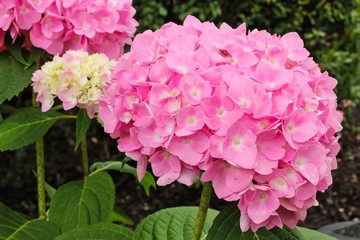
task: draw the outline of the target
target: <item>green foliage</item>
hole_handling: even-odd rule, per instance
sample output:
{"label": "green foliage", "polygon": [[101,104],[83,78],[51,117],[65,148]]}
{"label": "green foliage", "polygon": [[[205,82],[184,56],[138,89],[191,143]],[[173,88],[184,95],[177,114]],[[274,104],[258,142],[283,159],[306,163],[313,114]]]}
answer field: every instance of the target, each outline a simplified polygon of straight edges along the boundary
{"label": "green foliage", "polygon": [[[175,207],[161,210],[147,217],[140,222],[136,227],[135,232],[144,240],[151,240],[155,239],[160,240],[187,240],[192,238],[193,229],[198,210],[198,207]],[[209,209],[207,215],[206,220],[204,225],[202,237],[205,237],[213,221],[218,213],[219,212],[215,210]]]}
{"label": "green foliage", "polygon": [[87,112],[85,109],[80,109],[77,114],[76,125],[76,136],[75,151],[76,151],[80,144],[82,140],[83,140],[86,138],[86,134],[89,128],[91,123],[91,119],[88,117]]}
{"label": "green foliage", "polygon": [[22,48],[22,46],[24,39],[22,38],[18,38],[13,44],[13,40],[8,36],[5,38],[5,42],[7,49],[12,56],[27,69],[28,68],[33,65],[34,61],[41,55],[44,53],[44,50],[39,48],[33,47],[32,46],[31,51],[24,50],[24,48]]}
{"label": "green foliage", "polygon": [[24,66],[20,63],[12,56],[7,52],[0,52],[0,104],[4,102],[6,99],[9,100],[16,96],[26,87],[30,84],[31,80],[32,73],[34,72],[35,68],[34,66],[27,68],[29,69],[24,69]]}
{"label": "green foliage", "polygon": [[134,223],[132,219],[121,209],[115,206],[114,210],[113,211],[110,216],[110,222],[117,222],[122,223],[128,225],[134,225]]}
{"label": "green foliage", "polygon": [[164,0],[160,1],[152,0],[134,0],[133,3],[134,6],[137,10],[136,18],[139,22],[139,26],[137,32],[142,32],[148,29],[155,30],[157,29],[167,22],[181,23],[187,15],[192,15],[196,16],[203,21],[210,20],[215,20],[220,18],[223,14],[219,1],[202,1],[190,0],[186,1],[176,0]]}
{"label": "green foliage", "polygon": [[40,109],[29,107],[31,108],[26,108],[20,109],[11,115],[0,123],[0,151],[13,150],[34,142],[45,134],[52,125],[58,120],[66,116],[55,111],[41,112]]}
{"label": "green foliage", "polygon": [[56,191],[57,190],[45,181],[44,183],[44,187],[46,192],[48,195],[51,200],[55,194]]}
{"label": "green foliage", "polygon": [[122,226],[109,223],[100,223],[75,229],[72,231],[64,234],[54,239],[57,240],[119,240],[117,239],[126,240],[141,240],[134,233],[133,231],[127,228]]}
{"label": "green foliage", "polygon": [[76,228],[108,221],[113,210],[114,206],[115,188],[111,178],[106,172],[100,172],[91,176],[86,180],[73,181],[61,186],[55,193],[50,204],[49,221],[54,223],[60,227],[63,233],[68,232]]}
{"label": "green foliage", "polygon": [[6,206],[0,202],[0,240],[47,240],[54,239],[55,237],[60,235],[60,231],[57,226],[47,221],[43,220],[28,220],[19,214],[13,211]]}
{"label": "green foliage", "polygon": [[[91,175],[96,173],[100,171],[113,170],[120,171],[120,172],[132,174],[138,180],[136,168],[133,167],[123,162],[119,161],[106,161],[104,162],[98,162],[91,165],[90,170],[94,173],[91,173]],[[140,183],[144,190],[147,195],[149,196],[151,187],[155,188],[156,190],[156,185],[155,180],[152,174],[148,172],[146,172],[143,179],[142,179]]]}
{"label": "green foliage", "polygon": [[314,240],[318,239],[327,240],[333,240],[334,238],[322,233],[304,228],[291,229],[285,226],[283,229],[275,228],[268,230],[264,227],[255,232],[250,231],[244,232],[241,231],[239,222],[240,220],[240,212],[235,203],[228,205],[225,209],[220,212],[214,220],[213,224],[210,229],[206,240],[216,240],[220,239],[224,240],[243,239],[247,239],[251,240],[255,239],[262,240],[280,240],[284,239],[291,240]]}
{"label": "green foliage", "polygon": [[306,239],[311,240],[337,240],[333,237],[330,237],[329,235],[313,230],[306,228],[301,227],[297,227],[298,231],[302,233],[305,237]]}
{"label": "green foliage", "polygon": [[336,88],[339,99],[345,99],[360,100],[360,40],[359,42],[360,34],[360,1],[356,0],[356,6],[351,10],[349,10],[344,20],[343,33],[334,40],[331,47],[329,47],[321,57],[322,63],[325,69],[329,71],[331,75],[335,76],[339,82],[337,88]]}

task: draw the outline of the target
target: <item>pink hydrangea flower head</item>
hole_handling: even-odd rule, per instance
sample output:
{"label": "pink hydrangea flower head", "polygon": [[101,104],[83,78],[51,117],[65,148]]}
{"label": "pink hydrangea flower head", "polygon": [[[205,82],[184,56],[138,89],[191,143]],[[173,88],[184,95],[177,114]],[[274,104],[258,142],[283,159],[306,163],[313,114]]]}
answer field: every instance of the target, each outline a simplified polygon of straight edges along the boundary
{"label": "pink hydrangea flower head", "polygon": [[[72,0],[57,1],[53,0],[9,0],[0,2],[0,30],[5,32],[9,31],[14,42],[18,36],[25,33],[29,33],[32,45],[43,49],[52,54],[62,54],[69,50],[85,50],[91,53],[105,53],[110,59],[117,59],[123,52],[124,45],[129,44],[138,24],[134,17],[136,11],[132,6],[132,0],[112,1],[94,1]],[[0,49],[3,49],[3,42],[0,40]]]}
{"label": "pink hydrangea flower head", "polygon": [[[229,201],[239,201],[238,206],[241,212],[240,226],[243,230],[289,226],[294,228],[299,220],[304,220],[308,208],[317,204],[315,197],[317,191],[324,191],[331,183],[331,172],[336,166],[336,155],[339,150],[338,137],[334,135],[341,130],[342,115],[336,109],[336,96],[334,91],[337,81],[326,73],[322,73],[305,48],[303,42],[297,33],[290,33],[280,36],[259,30],[246,31],[245,23],[234,29],[224,23],[219,29],[213,23],[200,21],[189,15],[181,26],[170,22],[154,32],[149,30],[135,37],[130,51],[120,58],[111,80],[105,86],[105,92],[100,101],[100,117],[104,123],[105,131],[118,140],[119,149],[139,163],[140,177],[147,159],[161,186],[177,181],[190,185],[197,174],[203,173],[200,179],[204,182],[212,181],[216,196]],[[111,13],[102,13],[106,16]]]}
{"label": "pink hydrangea flower head", "polygon": [[103,87],[110,79],[111,70],[116,64],[115,60],[110,60],[105,54],[94,54],[90,55],[86,52],[82,51],[68,51],[62,56],[56,55],[51,62],[47,62],[38,70],[33,74],[32,81],[33,90],[38,94],[37,101],[42,102],[42,111],[48,111],[54,103],[54,99],[57,97],[62,101],[64,109],[67,110],[74,108],[75,106],[86,109],[88,114],[92,118],[99,110],[99,99],[104,92]]}

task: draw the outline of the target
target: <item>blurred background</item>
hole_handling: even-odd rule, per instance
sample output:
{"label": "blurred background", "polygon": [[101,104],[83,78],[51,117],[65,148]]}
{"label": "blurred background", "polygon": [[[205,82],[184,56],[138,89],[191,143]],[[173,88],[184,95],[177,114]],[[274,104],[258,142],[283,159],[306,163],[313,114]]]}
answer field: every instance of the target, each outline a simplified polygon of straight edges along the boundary
{"label": "blurred background", "polygon": [[[239,1],[217,0],[133,0],[133,4],[137,11],[135,17],[140,23],[137,34],[149,29],[155,30],[167,22],[181,23],[186,16],[191,14],[203,21],[210,21],[219,26],[224,21],[234,28],[245,21],[248,29],[265,29],[271,33],[282,35],[295,30],[303,38],[305,46],[323,71],[328,71],[330,75],[339,81],[336,90],[340,110],[344,112],[343,130],[341,134],[341,151],[338,157],[338,169],[334,171],[334,183],[326,192],[318,194],[319,206],[311,208],[306,221],[301,225],[316,229],[327,224],[340,221],[360,220],[360,79],[360,0],[290,0],[286,1],[268,0],[245,0]],[[25,214],[36,215],[36,181],[34,173],[35,167],[35,151],[33,146],[28,146],[16,151],[0,153],[0,201]],[[150,213],[162,208],[183,205],[196,205],[200,194],[200,186],[195,184],[189,188],[176,184],[154,190],[150,197],[146,196],[131,175],[112,173],[117,187],[117,203],[136,222]],[[82,178],[80,152],[73,152],[75,135],[75,122],[67,121],[60,121],[45,135],[46,173],[46,181],[56,188],[65,182]],[[117,150],[115,141],[111,140],[102,130],[98,123],[94,122],[88,135],[89,143],[89,155],[92,162],[108,160],[119,160],[123,157]],[[214,198],[211,204],[213,208],[221,209],[225,203]],[[19,104],[19,99],[6,103],[10,106]],[[21,97],[25,100],[30,94],[25,90]]]}

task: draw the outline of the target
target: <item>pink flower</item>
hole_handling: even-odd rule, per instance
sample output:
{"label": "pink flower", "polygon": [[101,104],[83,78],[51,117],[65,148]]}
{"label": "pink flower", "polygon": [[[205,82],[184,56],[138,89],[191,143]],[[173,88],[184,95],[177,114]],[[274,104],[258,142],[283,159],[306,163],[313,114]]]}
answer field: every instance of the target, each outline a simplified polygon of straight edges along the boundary
{"label": "pink flower", "polygon": [[255,142],[256,142],[256,136],[251,131],[247,129],[240,123],[236,122],[229,128],[225,137],[223,145],[223,155],[225,160],[241,168],[250,169],[254,168],[257,164],[256,158],[257,150]]}
{"label": "pink flower", "polygon": [[215,192],[218,197],[230,201],[238,200],[245,191],[251,187],[254,173],[253,171],[236,167],[223,161],[216,161],[211,164],[202,176],[201,179],[203,182],[212,181]]}
{"label": "pink flower", "polygon": [[99,52],[104,53],[110,58],[115,59],[123,54],[123,48],[125,44],[129,44],[138,24],[133,18],[135,14],[135,10],[131,5],[131,0],[127,0],[119,2],[115,1],[90,1],[68,0],[61,1],[49,0],[12,0],[0,2],[0,28],[4,31],[9,31],[14,41],[20,35],[30,31],[30,36],[31,44],[45,50],[49,53],[55,55],[64,53],[68,50],[85,50],[91,53]]}
{"label": "pink flower", "polygon": [[[149,158],[149,163],[160,185],[166,185],[176,181],[189,185],[193,182],[195,176],[204,172],[200,179],[204,182],[211,181],[217,196],[228,201],[239,201],[238,206],[241,212],[240,226],[243,230],[289,226],[294,228],[299,220],[304,220],[308,208],[317,204],[315,192],[325,190],[331,183],[331,172],[336,166],[336,155],[339,150],[338,137],[334,136],[341,128],[342,115],[336,110],[336,96],[333,90],[336,84],[336,80],[321,72],[317,64],[313,61],[297,33],[289,33],[282,36],[272,35],[265,31],[247,31],[244,23],[235,29],[224,23],[218,29],[213,23],[200,21],[189,15],[181,26],[170,22],[154,32],[149,30],[136,36],[130,51],[120,58],[110,82],[106,84],[104,94],[100,101],[100,117],[104,123],[105,131],[118,140],[118,148],[139,163],[140,177],[144,170],[145,159]],[[97,18],[97,29],[105,31],[106,18],[112,14],[102,11]]]}
{"label": "pink flower", "polygon": [[310,53],[304,48],[304,45],[302,40],[298,34],[294,32],[290,33],[288,33],[284,35],[281,39],[281,43],[287,53],[288,58],[293,61],[300,61],[304,60],[308,57]]}
{"label": "pink flower", "polygon": [[205,161],[204,160],[205,155],[209,148],[209,142],[208,138],[203,132],[197,132],[191,136],[187,136],[181,137],[174,136],[171,141],[168,147],[168,151],[174,155],[178,156],[184,163],[194,166],[198,165],[201,161]]}
{"label": "pink flower", "polygon": [[296,146],[293,144],[299,143],[303,143],[307,141],[316,135],[318,130],[316,123],[317,116],[313,113],[306,112],[300,109],[293,112],[287,119],[284,123],[283,128],[284,135],[286,139],[291,146]]}
{"label": "pink flower", "polygon": [[176,180],[183,183],[187,185],[191,185],[194,180],[195,173],[190,167],[185,164],[177,157],[168,152],[163,150],[159,150],[150,157],[149,161],[151,164],[153,172],[155,176],[160,176],[156,183],[161,186],[168,185]]}
{"label": "pink flower", "polygon": [[[279,198],[276,195],[270,188],[253,188],[255,189],[248,190],[242,197],[239,202],[239,207],[242,212],[247,214],[247,215],[253,223],[260,225],[262,223],[268,220],[276,211],[279,208],[280,204]],[[248,230],[243,226],[241,226],[243,231]]]}
{"label": "pink flower", "polygon": [[184,108],[180,110],[177,116],[177,128],[174,133],[178,136],[186,136],[194,134],[196,131],[202,129],[204,125],[204,116],[203,118],[204,111],[202,107],[201,106],[191,107],[190,106]]}
{"label": "pink flower", "polygon": [[45,10],[56,0],[27,0],[32,7],[38,12],[41,13],[45,12]]}

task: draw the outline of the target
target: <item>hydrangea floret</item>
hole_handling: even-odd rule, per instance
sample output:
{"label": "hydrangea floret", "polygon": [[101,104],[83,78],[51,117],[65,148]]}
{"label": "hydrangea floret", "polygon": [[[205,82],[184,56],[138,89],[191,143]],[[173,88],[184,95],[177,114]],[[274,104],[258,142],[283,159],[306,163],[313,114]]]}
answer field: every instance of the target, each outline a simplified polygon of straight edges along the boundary
{"label": "hydrangea floret", "polygon": [[125,44],[130,42],[138,24],[133,17],[136,11],[132,6],[132,0],[109,0],[97,1],[77,0],[67,1],[45,0],[8,0],[0,2],[0,50],[4,48],[4,36],[8,30],[14,42],[19,35],[24,35],[26,39],[26,44],[35,46],[45,50],[52,55],[61,54],[70,49],[77,50],[86,50],[91,53],[99,52],[107,54],[110,58],[117,59],[123,52],[123,48]]}
{"label": "hydrangea floret", "polygon": [[78,50],[71,50],[66,52],[63,56],[55,55],[52,61],[47,62],[42,66],[40,70],[35,71],[32,78],[33,91],[37,93],[37,101],[42,102],[41,111],[47,111],[53,106],[56,96],[62,101],[64,110],[68,110],[76,106],[80,108],[86,109],[90,119],[99,111],[99,99],[103,93],[103,85],[110,80],[111,72],[116,64],[116,60],[110,60],[104,53],[96,54],[88,54],[87,52]]}
{"label": "hydrangea floret", "polygon": [[243,231],[254,230],[264,226],[268,229],[285,225],[294,228],[299,220],[304,220],[308,208],[317,204],[316,193],[325,190],[332,182],[331,172],[337,165],[335,157],[339,150],[338,137],[334,134],[341,130],[342,115],[337,109],[336,95],[333,90],[338,81],[322,71],[310,56],[298,34],[293,32],[281,36],[262,30],[247,31],[244,23],[235,29],[224,23],[219,28],[209,22],[201,22],[193,16],[188,16],[182,25],[167,23],[154,33],[150,30],[136,36],[129,52],[123,55],[116,66],[112,80],[105,85],[105,93],[101,99],[99,116],[104,123],[105,131],[118,140],[118,149],[137,162],[138,176],[143,177],[148,161],[154,173],[158,178],[157,184],[162,186],[177,181],[188,185],[192,184],[196,175],[202,174],[201,181],[206,182],[211,181],[217,196],[228,201],[237,201],[241,213],[240,226]]}

